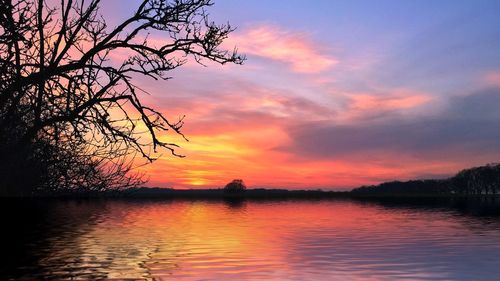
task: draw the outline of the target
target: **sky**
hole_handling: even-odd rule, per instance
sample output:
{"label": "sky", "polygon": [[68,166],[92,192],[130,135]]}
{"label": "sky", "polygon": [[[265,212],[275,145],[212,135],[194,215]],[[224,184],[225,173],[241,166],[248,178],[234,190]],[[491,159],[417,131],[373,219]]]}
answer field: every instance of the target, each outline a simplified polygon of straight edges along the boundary
{"label": "sky", "polygon": [[[206,188],[221,187],[233,179],[243,179],[249,187],[304,189],[345,189],[387,181],[447,177],[464,168],[500,161],[500,1],[395,1],[271,1],[215,0],[215,5],[207,9],[214,22],[228,23],[237,28],[222,46],[231,50],[235,47],[248,58],[243,65],[219,65],[208,63],[206,67],[191,62],[172,72],[173,80],[155,81],[139,78],[134,82],[152,95],[145,97],[145,105],[151,105],[173,120],[186,114],[183,132],[190,141],[185,141],[179,136],[164,136],[182,146],[178,151],[186,158],[174,158],[165,150],[153,164],[140,168],[149,179],[148,186],[183,188]],[[120,0],[110,0],[103,3],[104,14],[111,24],[129,14],[136,1],[124,6]]]}

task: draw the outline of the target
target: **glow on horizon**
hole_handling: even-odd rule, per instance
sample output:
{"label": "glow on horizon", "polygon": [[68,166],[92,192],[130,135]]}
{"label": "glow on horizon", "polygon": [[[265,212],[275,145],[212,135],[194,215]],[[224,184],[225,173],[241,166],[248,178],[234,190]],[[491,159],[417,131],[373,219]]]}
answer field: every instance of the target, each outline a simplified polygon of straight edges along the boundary
{"label": "glow on horizon", "polygon": [[[216,22],[228,21],[238,28],[223,45],[228,48],[235,46],[249,58],[243,66],[209,64],[206,68],[192,62],[171,73],[174,79],[160,82],[138,78],[137,84],[153,95],[144,97],[146,104],[153,105],[172,120],[186,114],[184,132],[189,142],[170,134],[162,137],[182,146],[178,152],[188,157],[176,158],[165,152],[152,164],[140,168],[149,178],[148,186],[183,188],[206,188],[221,187],[234,178],[241,178],[251,187],[308,188],[348,188],[385,181],[447,176],[463,168],[498,161],[500,157],[500,128],[490,126],[500,120],[500,53],[493,51],[500,49],[499,18],[500,2],[481,0],[481,5],[466,1],[443,1],[433,4],[410,1],[372,3],[368,1],[339,2],[335,1],[318,1],[317,6],[291,1],[285,10],[279,10],[277,2],[216,1],[210,11]],[[114,0],[104,4],[105,12],[119,4]],[[117,10],[112,16],[118,18],[125,11]],[[383,12],[385,16],[373,17],[377,12]]]}

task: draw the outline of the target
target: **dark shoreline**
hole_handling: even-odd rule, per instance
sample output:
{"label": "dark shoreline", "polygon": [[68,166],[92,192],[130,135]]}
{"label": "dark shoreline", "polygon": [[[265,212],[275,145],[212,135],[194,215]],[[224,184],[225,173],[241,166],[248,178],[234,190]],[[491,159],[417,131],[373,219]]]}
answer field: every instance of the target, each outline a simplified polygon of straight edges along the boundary
{"label": "dark shoreline", "polygon": [[118,191],[84,191],[80,192],[76,191],[45,194],[38,194],[31,196],[0,196],[0,198],[21,198],[44,199],[55,199],[59,198],[72,199],[98,198],[135,199],[191,199],[195,200],[226,199],[272,200],[287,199],[303,200],[314,199],[379,199],[422,200],[456,200],[469,199],[490,201],[500,201],[500,194],[491,194],[473,195],[459,194],[437,193],[412,193],[398,192],[394,193],[384,192],[364,192],[342,191],[304,190],[270,189],[249,189],[240,193],[230,193],[226,192],[222,189],[186,189],[186,190],[166,188],[137,188]]}

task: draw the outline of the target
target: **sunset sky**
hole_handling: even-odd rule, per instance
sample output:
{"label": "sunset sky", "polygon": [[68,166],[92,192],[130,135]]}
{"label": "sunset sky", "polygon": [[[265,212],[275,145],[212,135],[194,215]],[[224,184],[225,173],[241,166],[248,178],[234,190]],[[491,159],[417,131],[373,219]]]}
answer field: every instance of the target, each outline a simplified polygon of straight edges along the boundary
{"label": "sunset sky", "polygon": [[[166,81],[153,81],[140,77],[134,81],[152,95],[145,97],[145,104],[153,106],[173,120],[186,114],[184,132],[189,141],[170,135],[164,136],[182,146],[179,152],[186,158],[174,158],[166,150],[157,161],[143,169],[149,178],[149,186],[184,188],[220,187],[234,178],[242,178],[251,188],[262,187],[344,189],[391,180],[446,177],[463,168],[500,161],[500,1],[313,1],[215,0],[215,5],[208,10],[213,20],[220,23],[228,22],[238,28],[223,45],[231,50],[235,46],[248,57],[244,65],[217,65],[209,62],[206,67],[191,62],[171,73],[173,79]],[[131,13],[134,1],[110,0],[103,3],[103,11],[110,25]]]}

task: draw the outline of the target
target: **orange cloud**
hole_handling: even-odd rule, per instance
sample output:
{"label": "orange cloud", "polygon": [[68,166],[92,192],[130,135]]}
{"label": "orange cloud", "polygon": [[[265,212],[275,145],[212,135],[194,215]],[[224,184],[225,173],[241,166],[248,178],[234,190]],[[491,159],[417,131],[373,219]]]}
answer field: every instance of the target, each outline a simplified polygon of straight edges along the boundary
{"label": "orange cloud", "polygon": [[245,31],[241,33],[236,33],[230,37],[227,43],[229,47],[236,45],[241,52],[250,55],[254,55],[285,63],[290,65],[293,71],[303,73],[316,73],[324,71],[332,67],[337,63],[337,59],[327,53],[320,43],[313,42],[307,34],[303,33],[293,32],[273,26],[265,25],[261,25]]}
{"label": "orange cloud", "polygon": [[287,138],[286,134],[277,127],[269,124],[253,124],[253,126],[229,131],[223,134],[213,134],[209,132],[190,136],[192,140],[183,146],[183,150],[189,157],[180,160],[169,156],[162,157],[153,165],[145,167],[153,180],[152,185],[157,181],[162,182],[168,181],[173,183],[175,187],[190,187],[194,186],[219,187],[223,185],[234,178],[243,178],[255,183],[268,176],[270,170],[275,161],[269,161],[267,151]]}

